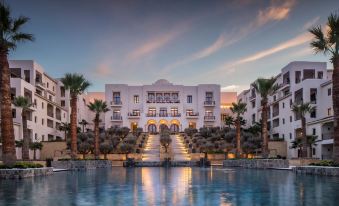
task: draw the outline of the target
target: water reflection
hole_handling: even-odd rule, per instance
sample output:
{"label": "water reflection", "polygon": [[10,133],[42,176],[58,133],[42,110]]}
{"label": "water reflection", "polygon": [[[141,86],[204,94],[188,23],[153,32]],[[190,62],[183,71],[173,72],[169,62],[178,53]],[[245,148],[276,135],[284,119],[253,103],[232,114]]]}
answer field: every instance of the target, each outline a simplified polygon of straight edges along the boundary
{"label": "water reflection", "polygon": [[335,191],[339,190],[339,178],[329,177],[295,175],[289,171],[258,170],[211,168],[127,168],[118,168],[75,172],[61,172],[45,178],[38,178],[13,181],[8,180],[0,181],[0,205],[115,205],[119,206],[132,205],[220,205],[224,206],[235,205],[295,205],[335,205],[339,200],[339,194]]}

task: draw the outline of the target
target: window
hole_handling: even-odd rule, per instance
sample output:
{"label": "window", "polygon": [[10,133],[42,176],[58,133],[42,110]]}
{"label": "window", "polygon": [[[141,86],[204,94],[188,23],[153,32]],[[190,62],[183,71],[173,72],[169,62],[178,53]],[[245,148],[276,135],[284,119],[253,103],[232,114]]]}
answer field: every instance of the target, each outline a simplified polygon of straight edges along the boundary
{"label": "window", "polygon": [[252,114],[252,124],[256,123],[255,122],[255,114]]}
{"label": "window", "polygon": [[301,71],[295,71],[295,82],[296,84],[300,83],[301,79]]}
{"label": "window", "polygon": [[193,109],[187,109],[186,112],[186,116],[192,116],[193,114]]}
{"label": "window", "polygon": [[323,72],[319,71],[321,72],[318,72],[318,79],[322,79],[323,77]]}
{"label": "window", "polygon": [[293,120],[292,116],[290,116],[290,122],[294,121]]}
{"label": "window", "polygon": [[49,88],[49,82],[47,82],[47,88]]}
{"label": "window", "polygon": [[273,127],[278,127],[279,125],[279,118],[275,119],[273,121]]}
{"label": "window", "polygon": [[55,87],[53,85],[52,89],[53,93],[55,91]]}
{"label": "window", "polygon": [[188,95],[187,98],[187,103],[192,103],[192,95]]}
{"label": "window", "polygon": [[315,155],[316,155],[316,149],[314,148],[312,148],[312,154]]}
{"label": "window", "polygon": [[119,104],[121,102],[120,93],[121,92],[113,92],[113,100],[115,104]]}
{"label": "window", "polygon": [[328,108],[327,112],[328,110],[328,116],[331,116],[332,115],[331,108]]}
{"label": "window", "polygon": [[61,102],[61,106],[64,107],[65,105],[65,101],[63,99]]}
{"label": "window", "polygon": [[35,134],[35,140],[39,139],[38,138],[38,134],[36,132]]}
{"label": "window", "polygon": [[149,108],[148,111],[148,116],[152,116],[152,117],[156,116],[156,108]]}
{"label": "window", "polygon": [[208,102],[212,102],[213,100],[213,92],[206,92],[206,101]]}
{"label": "window", "polygon": [[49,100],[52,101],[53,101],[52,98],[51,94],[50,96],[49,94]]}
{"label": "window", "polygon": [[134,103],[139,103],[139,95],[134,95],[133,99]]}
{"label": "window", "polygon": [[316,104],[317,100],[317,89],[315,88],[311,88],[310,91],[310,101],[312,104]]}
{"label": "window", "polygon": [[42,135],[42,141],[45,141],[45,135]]}
{"label": "window", "polygon": [[255,101],[252,101],[251,104],[252,104],[252,108],[255,108]]}
{"label": "window", "polygon": [[65,97],[65,87],[61,86],[63,87],[60,87],[61,95],[61,97]]}
{"label": "window", "polygon": [[42,125],[44,125],[44,119],[42,119]]}
{"label": "window", "polygon": [[162,117],[167,117],[168,116],[167,113],[167,108],[160,108],[160,111],[159,116]]}
{"label": "window", "polygon": [[285,108],[285,105],[283,101],[282,106],[282,108]]}
{"label": "window", "polygon": [[316,135],[316,129],[314,127],[312,130],[312,135]]}
{"label": "window", "polygon": [[37,116],[34,117],[34,122],[37,123]]}
{"label": "window", "polygon": [[273,96],[273,101],[276,101],[276,95]]}
{"label": "window", "polygon": [[282,121],[284,125],[285,123],[285,119],[283,117]]}
{"label": "window", "polygon": [[291,140],[292,138],[292,133],[289,133],[289,136]]}
{"label": "window", "polygon": [[171,114],[174,118],[175,117],[179,116],[178,108],[174,107],[172,108],[171,109]]}
{"label": "window", "polygon": [[16,109],[12,109],[12,117],[15,118],[16,118]]}
{"label": "window", "polygon": [[44,109],[44,103],[42,101],[42,109]]}
{"label": "window", "polygon": [[311,111],[310,116],[312,118],[316,118],[316,109],[315,108]]}
{"label": "window", "polygon": [[134,116],[140,116],[140,110],[133,110],[132,113]]}
{"label": "window", "polygon": [[24,70],[24,78],[26,82],[30,83],[30,70]]}
{"label": "window", "polygon": [[53,127],[54,124],[52,120],[48,119],[47,120],[47,125],[49,128],[53,128],[54,126]]}
{"label": "window", "polygon": [[328,96],[331,96],[332,90],[331,88],[328,88]]}

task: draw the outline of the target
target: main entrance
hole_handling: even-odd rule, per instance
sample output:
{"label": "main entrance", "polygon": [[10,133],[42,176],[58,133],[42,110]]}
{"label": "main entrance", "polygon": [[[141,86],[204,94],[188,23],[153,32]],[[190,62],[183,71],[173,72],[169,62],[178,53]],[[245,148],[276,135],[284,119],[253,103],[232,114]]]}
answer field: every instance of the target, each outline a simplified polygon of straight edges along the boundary
{"label": "main entrance", "polygon": [[156,133],[157,132],[157,128],[155,124],[149,124],[148,127],[148,132],[151,133]]}
{"label": "main entrance", "polygon": [[179,132],[179,126],[176,124],[172,124],[170,127],[170,131],[173,133],[175,133]]}

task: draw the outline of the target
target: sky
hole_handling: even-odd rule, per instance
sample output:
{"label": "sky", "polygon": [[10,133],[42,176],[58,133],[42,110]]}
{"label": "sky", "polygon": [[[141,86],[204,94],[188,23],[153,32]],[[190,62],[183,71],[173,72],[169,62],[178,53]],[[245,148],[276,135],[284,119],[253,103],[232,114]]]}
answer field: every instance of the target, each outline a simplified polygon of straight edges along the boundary
{"label": "sky", "polygon": [[221,1],[177,0],[113,0],[57,0],[4,0],[11,8],[13,17],[26,16],[30,18],[29,23],[22,30],[35,35],[35,41],[21,44],[10,55],[10,59],[33,59],[41,65],[49,75],[58,78],[69,72],[82,73],[92,84],[90,91],[104,91],[104,85],[119,83],[135,85],[150,84],[159,79],[166,79],[175,84],[187,85],[206,84],[220,84],[223,91],[235,91],[240,92],[248,87],[257,77],[270,77],[279,73],[282,67],[293,61],[326,61],[328,69],[333,69],[327,57],[320,54],[315,55],[309,45],[312,38],[308,31],[311,26],[325,25],[330,12],[339,12],[339,0],[225,0]]}

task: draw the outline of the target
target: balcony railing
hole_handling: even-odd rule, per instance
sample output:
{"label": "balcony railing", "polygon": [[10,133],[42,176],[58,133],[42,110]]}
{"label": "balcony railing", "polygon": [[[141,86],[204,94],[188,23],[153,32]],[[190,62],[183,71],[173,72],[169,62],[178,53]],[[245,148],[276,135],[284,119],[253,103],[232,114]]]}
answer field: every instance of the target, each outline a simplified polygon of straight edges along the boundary
{"label": "balcony railing", "polygon": [[147,112],[146,117],[156,117],[157,116],[156,113],[148,113]]}
{"label": "balcony railing", "polygon": [[215,106],[215,101],[209,100],[205,101],[204,100],[204,105],[207,106]]}
{"label": "balcony railing", "polygon": [[159,117],[168,117],[170,115],[167,113],[159,113]]}
{"label": "balcony railing", "polygon": [[204,116],[204,120],[207,121],[214,121],[215,120],[215,116]]}
{"label": "balcony railing", "polygon": [[120,115],[113,115],[112,117],[111,115],[111,120],[116,121],[121,121],[122,120],[122,116]]}
{"label": "balcony railing", "polygon": [[181,117],[181,113],[173,113],[169,116],[174,117]]}
{"label": "balcony railing", "polygon": [[189,118],[197,118],[199,115],[199,113],[186,113],[186,117]]}
{"label": "balcony railing", "polygon": [[114,100],[116,101],[111,101],[111,105],[118,106],[122,105],[122,102],[119,100]]}
{"label": "balcony railing", "polygon": [[322,140],[326,140],[333,139],[334,134],[332,133],[323,133],[322,136]]}
{"label": "balcony railing", "polygon": [[36,85],[41,87],[44,88],[45,88],[45,83],[44,83],[40,81],[36,81]]}
{"label": "balcony railing", "polygon": [[180,103],[180,100],[178,99],[147,99],[146,102],[149,103]]}
{"label": "balcony railing", "polygon": [[128,116],[131,117],[140,117],[140,113],[128,113]]}
{"label": "balcony railing", "polygon": [[273,117],[275,117],[279,115],[279,111],[273,111],[272,116]]}

